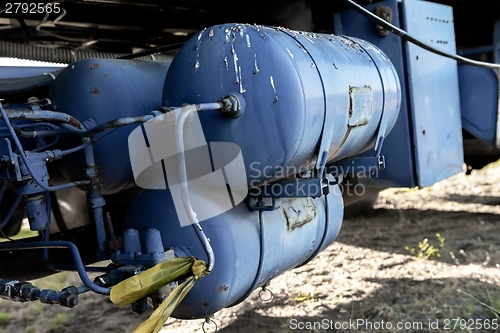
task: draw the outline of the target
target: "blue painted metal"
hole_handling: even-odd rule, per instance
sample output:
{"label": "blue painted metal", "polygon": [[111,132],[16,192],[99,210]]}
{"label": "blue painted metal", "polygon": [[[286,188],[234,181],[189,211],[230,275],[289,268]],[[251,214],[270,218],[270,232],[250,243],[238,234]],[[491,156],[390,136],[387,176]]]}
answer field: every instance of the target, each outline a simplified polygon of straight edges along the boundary
{"label": "blue painted metal", "polygon": [[346,159],[332,164],[327,166],[327,173],[331,174],[334,176],[345,176],[349,175],[354,176],[361,174],[365,177],[370,177],[374,174],[384,170],[386,165],[384,156],[373,156],[369,157],[358,157]]}
{"label": "blue painted metal", "polygon": [[[419,187],[425,187],[462,171],[463,159],[462,128],[461,121],[457,66],[456,61],[434,54],[410,43],[406,43],[406,57],[408,69],[408,84],[411,97],[412,117],[416,167]],[[402,7],[405,30],[410,34],[427,43],[450,53],[456,53],[452,8],[448,6],[432,3],[427,1],[405,0]]]}
{"label": "blue painted metal", "polygon": [[46,73],[52,73],[62,69],[66,66],[54,67],[44,67],[38,66],[40,67],[18,66],[0,66],[0,79],[9,78],[25,78],[34,76],[43,75]]}
{"label": "blue painted metal", "polygon": [[[395,126],[384,142],[381,154],[386,160],[386,170],[380,170],[373,176],[362,179],[362,183],[371,187],[424,187],[462,171],[463,158],[457,71],[455,62],[424,50],[412,44],[403,41],[396,34],[390,34],[386,37],[379,37],[372,22],[353,11],[347,11],[334,16],[336,32],[359,37],[368,41],[381,48],[392,61],[404,88],[400,114]],[[400,27],[404,21],[404,29],[418,38],[452,53],[455,52],[453,21],[451,7],[434,4],[426,1],[408,0],[403,1],[391,0],[376,3],[365,8],[372,10],[377,6],[389,6],[393,14],[393,24]],[[373,156],[373,152],[366,152],[362,156]]]}
{"label": "blue painted metal", "polygon": [[86,272],[78,249],[74,243],[66,241],[40,241],[36,242],[9,242],[0,244],[0,251],[10,251],[28,249],[61,248],[59,249],[65,248],[70,250],[74,259],[77,271],[82,282],[91,290],[97,293],[105,295],[109,295],[110,291],[110,288],[105,288],[94,283],[90,279]]}
{"label": "blue painted metal", "polygon": [[469,133],[493,147],[498,147],[497,134],[499,105],[499,78],[494,70],[466,65],[459,65],[458,68],[462,125]]}
{"label": "blue painted metal", "polygon": [[149,267],[153,266],[172,257],[173,252],[164,249],[160,231],[153,228],[148,229],[140,233],[136,229],[129,228],[123,232],[123,240],[124,248],[111,254],[111,258],[114,263],[124,265],[130,264],[135,265],[140,264]]}
{"label": "blue painted metal", "polygon": [[[49,96],[56,110],[70,114],[77,119],[81,121],[91,118],[98,124],[125,117],[141,116],[162,106],[161,99],[164,79],[170,62],[92,59],[84,59],[71,64],[58,75],[51,88]],[[115,193],[135,185],[130,164],[127,142],[127,138],[130,133],[137,125],[133,125],[118,129],[94,145],[94,149],[96,164],[99,168],[99,177],[103,182],[102,193],[107,194]],[[79,153],[63,159],[59,165],[64,176],[69,179],[80,179],[85,178],[84,170],[85,164],[83,154]],[[76,142],[67,142],[73,146],[80,144]]]}
{"label": "blue painted metal", "polygon": [[47,208],[47,204],[44,193],[39,195],[25,198],[25,204],[27,216],[30,226],[31,231],[36,231],[45,230],[49,225],[49,214]]}
{"label": "blue painted metal", "polygon": [[[324,197],[316,199],[307,198],[282,200],[280,207],[274,211],[256,212],[249,210],[244,202],[231,210],[203,222],[203,228],[212,245],[217,262],[212,272],[198,282],[174,312],[174,316],[180,318],[204,318],[232,304],[248,293],[252,286],[256,288],[263,285],[271,279],[285,271],[299,265],[315,254],[318,249],[322,250],[332,242],[338,234],[343,214],[342,196],[337,185],[332,185],[328,197],[329,217],[326,221]],[[181,227],[173,203],[169,190],[143,190],[132,203],[126,215],[124,227],[138,229],[157,228],[161,233],[164,248],[172,246],[177,256],[187,256],[192,255],[205,260],[205,252],[194,230],[189,227]],[[265,227],[265,251],[261,257],[261,235],[259,229],[259,213],[263,216]],[[325,222],[329,225],[323,242],[320,246],[325,230]],[[258,275],[258,282],[254,282]]]}
{"label": "blue painted metal", "polygon": [[[385,157],[386,166],[384,170],[378,170],[376,175],[362,180],[372,187],[413,187],[417,185],[416,178],[416,172],[414,164],[412,130],[407,95],[407,89],[403,88],[401,92],[402,96],[400,112],[393,129],[385,139],[380,155]],[[343,34],[360,38],[374,44],[384,52],[391,60],[400,80],[402,87],[406,87],[406,71],[403,56],[403,40],[398,36],[392,33],[385,37],[378,35],[372,22],[355,11],[350,10],[339,13],[334,16],[335,34]],[[398,4],[399,0],[388,0],[364,7],[373,12],[375,6],[388,6],[392,11],[393,16],[392,23],[400,28],[401,23]],[[371,150],[362,154],[362,156],[374,156],[375,152]],[[352,166],[347,173],[352,174]]]}
{"label": "blue painted metal", "polygon": [[386,136],[396,120],[400,101],[399,81],[389,59],[378,49],[367,42],[330,35],[324,35],[291,31],[286,29],[238,24],[226,24],[205,29],[185,44],[174,59],[167,75],[164,92],[164,103],[168,106],[215,101],[235,91],[242,94],[246,102],[246,112],[238,119],[227,119],[214,112],[200,112],[200,119],[208,142],[233,142],[240,146],[246,164],[248,181],[254,186],[279,179],[281,174],[293,174],[317,166],[317,154],[327,150],[327,162],[349,157],[374,146],[378,129],[383,114],[387,114]]}

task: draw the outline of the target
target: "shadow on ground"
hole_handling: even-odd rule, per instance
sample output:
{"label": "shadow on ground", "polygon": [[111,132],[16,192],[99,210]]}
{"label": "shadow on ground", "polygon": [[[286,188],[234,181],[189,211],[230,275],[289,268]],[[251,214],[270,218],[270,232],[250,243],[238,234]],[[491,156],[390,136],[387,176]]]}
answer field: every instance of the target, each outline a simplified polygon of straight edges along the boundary
{"label": "shadow on ground", "polygon": [[[420,281],[409,279],[373,279],[369,281],[381,286],[373,292],[365,295],[361,299],[350,302],[333,305],[325,305],[322,299],[325,295],[318,295],[312,302],[317,302],[318,306],[315,310],[316,315],[310,317],[306,316],[278,317],[265,315],[272,307],[282,307],[295,301],[288,299],[278,299],[268,304],[256,304],[254,308],[245,312],[230,324],[219,331],[221,333],[233,333],[262,332],[270,333],[301,332],[395,332],[397,325],[407,325],[406,329],[400,330],[406,332],[467,332],[465,325],[470,329],[472,324],[472,319],[478,322],[495,318],[495,314],[480,302],[487,305],[496,304],[500,299],[500,290],[498,286],[481,282],[475,279],[451,279],[428,279]],[[351,321],[360,324],[353,329],[342,329],[339,325],[346,326]],[[386,330],[376,329],[376,325],[383,321],[388,329],[390,324],[393,329]],[[493,332],[498,330],[473,329],[472,331]],[[461,322],[451,321],[458,318],[465,320]],[[298,326],[303,324],[303,330]],[[318,323],[314,329],[314,322]],[[454,323],[458,325],[453,328]]]}
{"label": "shadow on ground", "polygon": [[444,245],[440,250],[441,257],[438,259],[448,263],[461,264],[475,263],[493,266],[500,262],[500,215],[491,213],[460,211],[425,210],[415,209],[399,209],[395,210],[379,208],[353,218],[348,218],[344,221],[338,237],[336,241],[352,245],[386,252],[403,254],[407,255],[411,254],[405,247],[418,249],[418,244],[427,238],[429,243],[438,249],[440,244],[436,236],[437,232],[445,238]]}

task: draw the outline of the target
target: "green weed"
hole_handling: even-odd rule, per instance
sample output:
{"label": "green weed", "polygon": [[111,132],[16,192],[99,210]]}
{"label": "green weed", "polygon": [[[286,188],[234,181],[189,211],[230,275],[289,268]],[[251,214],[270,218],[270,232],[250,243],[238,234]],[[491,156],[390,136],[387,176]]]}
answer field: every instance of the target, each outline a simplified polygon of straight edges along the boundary
{"label": "green weed", "polygon": [[441,256],[440,250],[444,247],[445,243],[445,238],[438,233],[435,234],[439,244],[436,246],[430,244],[428,238],[426,238],[418,244],[418,248],[411,248],[407,246],[404,248],[411,253],[416,255],[417,259],[423,259],[421,258],[427,259],[433,257],[440,258]]}

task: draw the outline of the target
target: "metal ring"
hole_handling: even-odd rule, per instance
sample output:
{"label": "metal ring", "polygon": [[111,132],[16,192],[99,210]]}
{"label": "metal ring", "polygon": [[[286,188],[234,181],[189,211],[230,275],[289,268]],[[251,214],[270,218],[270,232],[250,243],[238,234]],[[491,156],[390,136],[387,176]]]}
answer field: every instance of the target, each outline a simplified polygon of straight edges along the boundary
{"label": "metal ring", "polygon": [[216,322],[212,319],[210,318],[206,318],[202,325],[202,329],[204,333],[207,333],[206,327],[205,327],[207,323],[213,323],[215,326],[215,330],[212,332],[218,332],[218,326]]}
{"label": "metal ring", "polygon": [[[260,291],[258,296],[261,301],[266,302],[270,302],[274,299],[274,295],[271,290],[267,289],[268,288],[263,287],[261,291]],[[270,296],[269,298],[263,298],[263,294],[266,292],[268,292]]]}

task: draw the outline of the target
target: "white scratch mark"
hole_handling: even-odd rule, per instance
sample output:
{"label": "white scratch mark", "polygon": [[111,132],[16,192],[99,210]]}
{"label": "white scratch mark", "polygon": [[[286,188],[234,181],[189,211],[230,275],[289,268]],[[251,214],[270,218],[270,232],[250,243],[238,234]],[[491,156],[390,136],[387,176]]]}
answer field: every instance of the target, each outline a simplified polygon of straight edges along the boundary
{"label": "white scratch mark", "polygon": [[274,77],[270,76],[270,82],[274,91],[275,94],[276,92],[276,90],[273,78]]}
{"label": "white scratch mark", "polygon": [[251,46],[250,37],[247,33],[246,35],[246,39],[247,47],[250,48]]}
{"label": "white scratch mark", "polygon": [[254,64],[255,68],[254,70],[254,74],[256,74],[260,71],[257,65],[256,54],[254,54]]}
{"label": "white scratch mark", "polygon": [[237,67],[239,68],[239,88],[240,86],[239,92],[242,94],[247,90],[243,88],[242,81],[242,74],[241,67]]}
{"label": "white scratch mark", "polygon": [[293,53],[287,48],[286,49],[288,52],[291,58],[293,59],[294,57]]}
{"label": "white scratch mark", "polygon": [[227,57],[224,57],[225,67],[226,65],[226,70],[228,70],[228,62]]}
{"label": "white scratch mark", "polygon": [[[235,73],[236,79],[236,84],[239,84],[239,74],[238,76],[239,71],[238,62],[238,58],[236,53],[234,53],[233,56],[233,61]],[[233,50],[234,52],[234,49]]]}
{"label": "white scratch mark", "polygon": [[199,34],[197,39],[199,43],[201,39],[205,30],[206,30],[206,28],[204,29],[199,33]]}

